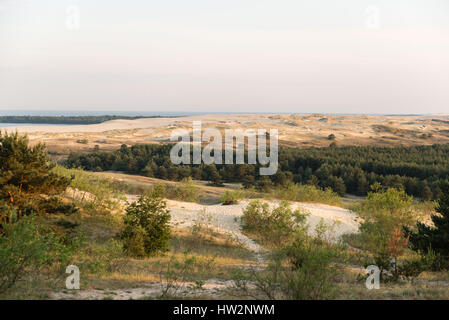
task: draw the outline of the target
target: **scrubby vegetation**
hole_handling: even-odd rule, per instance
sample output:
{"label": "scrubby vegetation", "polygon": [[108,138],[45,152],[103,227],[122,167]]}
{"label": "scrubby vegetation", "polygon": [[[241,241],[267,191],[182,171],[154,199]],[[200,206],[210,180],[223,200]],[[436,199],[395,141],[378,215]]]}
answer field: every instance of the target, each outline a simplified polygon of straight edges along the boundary
{"label": "scrubby vegetation", "polygon": [[134,256],[141,257],[152,255],[162,252],[168,251],[168,245],[170,238],[170,227],[168,224],[170,217],[169,211],[166,208],[166,203],[163,199],[164,190],[162,186],[158,186],[148,195],[142,195],[137,202],[131,203],[126,209],[126,214],[124,218],[124,229],[121,234],[121,237],[124,241],[124,248],[125,252]]}
{"label": "scrubby vegetation", "polygon": [[340,196],[336,193],[330,188],[322,189],[313,185],[305,185],[289,183],[285,186],[278,186],[274,188],[270,189],[267,196],[279,199],[291,201],[310,202],[324,203],[331,205],[341,206],[342,202]]}
{"label": "scrubby vegetation", "polygon": [[110,179],[102,178],[93,176],[88,172],[78,169],[70,169],[60,166],[56,166],[53,170],[54,173],[66,178],[71,179],[70,187],[67,191],[73,198],[74,202],[84,206],[88,206],[97,211],[112,210],[117,209],[120,203],[120,200],[125,200],[123,192],[126,187]]}
{"label": "scrubby vegetation", "polygon": [[313,300],[335,298],[338,292],[337,280],[342,274],[341,268],[335,263],[341,260],[342,247],[329,241],[323,236],[329,226],[319,225],[315,236],[311,237],[306,222],[306,213],[291,210],[289,202],[281,202],[278,207],[270,209],[268,204],[253,200],[246,209],[242,218],[243,226],[248,233],[273,250],[267,269],[260,271],[251,270],[248,274],[242,271],[236,271],[234,282],[241,295],[259,299],[274,299]]}
{"label": "scrubby vegetation", "polygon": [[230,205],[237,204],[239,201],[240,200],[245,198],[247,192],[246,192],[243,190],[236,190],[232,191],[225,191],[225,193],[221,196],[220,201],[223,205]]}
{"label": "scrubby vegetation", "polygon": [[364,219],[360,226],[360,233],[355,235],[348,236],[347,239],[349,243],[372,254],[372,259],[368,264],[373,264],[379,267],[381,274],[381,278],[385,281],[397,281],[401,278],[411,279],[416,277],[426,270],[429,270],[434,263],[435,257],[433,252],[429,251],[421,256],[414,254],[408,249],[410,236],[405,234],[403,230],[408,230],[411,226],[415,225],[418,219],[416,202],[402,190],[393,188],[381,188],[379,184],[372,186],[373,191],[369,193],[367,198],[353,209]]}
{"label": "scrubby vegetation", "polygon": [[405,147],[352,146],[296,149],[290,148],[281,148],[279,152],[279,170],[274,176],[259,176],[259,165],[206,165],[176,166],[171,163],[169,156],[172,145],[137,145],[130,147],[124,146],[112,153],[98,152],[85,155],[72,153],[65,164],[70,167],[81,167],[87,170],[114,170],[171,180],[181,180],[188,177],[209,181],[216,184],[220,182],[240,182],[246,187],[256,186],[259,190],[265,190],[273,185],[284,186],[291,182],[313,185],[324,189],[330,188],[340,195],[347,193],[363,196],[370,191],[369,186],[378,183],[387,187],[402,187],[407,194],[427,200],[439,198],[441,191],[439,183],[449,177],[449,145],[440,145]]}
{"label": "scrubby vegetation", "polygon": [[194,202],[198,202],[199,200],[199,194],[198,189],[194,184],[191,178],[189,177],[181,180],[175,188],[171,191],[172,195],[173,198],[182,201]]}
{"label": "scrubby vegetation", "polygon": [[[431,224],[417,223],[434,210],[432,202],[421,202],[399,186],[373,184],[367,196],[352,208],[360,217],[360,233],[343,236],[344,243],[333,236],[332,226],[321,222],[312,231],[307,222],[308,211],[296,209],[287,201],[312,201],[340,205],[341,201],[337,193],[321,183],[319,175],[309,178],[306,184],[283,171],[287,177],[285,181],[263,177],[250,178],[251,166],[233,166],[236,173],[242,168],[244,189],[205,187],[192,179],[195,167],[175,167],[179,172],[190,171],[179,183],[166,182],[172,187],[165,189],[157,185],[134,188],[133,193],[140,196],[136,202],[126,203],[135,196],[124,195],[132,189],[126,182],[109,179],[101,174],[93,174],[78,168],[69,169],[50,163],[44,145],[30,147],[26,138],[16,134],[0,136],[1,177],[0,190],[0,299],[19,298],[23,299],[74,298],[113,298],[117,291],[132,298],[144,298],[142,291],[148,290],[148,298],[221,298],[294,299],[449,298],[447,287],[439,286],[435,279],[447,282],[447,214],[449,186],[439,186],[441,195]],[[243,230],[239,237],[212,227],[215,217],[205,210],[193,215],[187,225],[172,223],[164,198],[171,198],[191,202],[198,202],[201,188],[213,189],[215,202],[230,205],[256,197],[243,210],[241,221],[236,216],[233,223],[241,223]],[[379,266],[382,272],[382,290],[368,291],[364,285],[365,276],[364,267],[371,264]],[[81,290],[77,292],[64,289],[65,266],[76,264],[81,272]],[[154,166],[142,161],[148,175],[166,167],[164,163]],[[178,202],[179,210],[194,208],[202,208],[197,204]],[[226,180],[223,175],[227,170],[216,166],[217,182]],[[254,246],[249,249],[242,244],[246,236]],[[156,163],[165,157],[156,153],[151,159]],[[208,172],[207,166],[198,166],[196,173]],[[125,148],[131,154],[146,147]],[[136,160],[134,154],[125,161]],[[168,146],[155,146],[156,151]],[[231,208],[216,206],[224,211]],[[269,199],[280,199],[269,204]]]}
{"label": "scrubby vegetation", "polygon": [[44,222],[57,214],[68,216],[75,214],[79,211],[73,204],[64,204],[59,195],[69,184],[71,180],[51,172],[55,164],[50,163],[44,146],[40,143],[34,147],[29,147],[27,137],[16,134],[0,133],[0,274],[0,293],[8,290],[28,274],[34,275],[40,272],[45,268],[55,267],[59,262],[69,260],[72,244],[66,234],[57,234],[57,228],[50,226]]}
{"label": "scrubby vegetation", "polygon": [[61,266],[65,268],[72,252],[70,247],[66,246],[49,228],[39,224],[33,216],[27,216],[19,220],[17,214],[13,214],[9,223],[2,225],[2,230],[0,234],[0,294],[9,289],[16,283],[24,278],[26,274],[35,274],[49,268],[54,270]]}

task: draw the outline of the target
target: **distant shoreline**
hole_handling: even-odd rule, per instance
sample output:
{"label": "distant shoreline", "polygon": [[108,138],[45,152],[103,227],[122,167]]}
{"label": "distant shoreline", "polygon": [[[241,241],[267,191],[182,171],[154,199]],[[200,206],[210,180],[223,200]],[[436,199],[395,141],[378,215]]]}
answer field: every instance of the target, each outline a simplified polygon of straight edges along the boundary
{"label": "distant shoreline", "polygon": [[332,116],[386,116],[393,117],[398,116],[417,117],[422,116],[426,117],[431,116],[449,116],[449,114],[433,113],[400,113],[396,114],[392,113],[340,113],[318,112],[295,111],[287,112],[276,111],[274,112],[238,112],[226,111],[222,112],[206,111],[146,111],[132,110],[126,111],[112,110],[108,111],[104,110],[39,110],[13,109],[5,110],[0,109],[0,119],[6,117],[84,117],[121,117],[121,119],[130,118],[152,118],[157,117],[166,118],[177,117],[194,116],[210,114],[215,114],[220,115],[227,114],[231,115],[246,114],[252,114],[256,115],[261,114],[285,114],[308,115],[319,114],[325,116],[327,115]]}
{"label": "distant shoreline", "polygon": [[18,116],[0,116],[0,127],[12,127],[16,125],[22,125],[20,126],[28,125],[32,126],[41,125],[81,125],[100,124],[108,121],[115,120],[135,120],[145,118],[159,118],[162,116],[128,116],[112,115],[90,116],[25,116],[20,115]]}
{"label": "distant shoreline", "polygon": [[[90,125],[95,125],[102,124],[109,121],[116,120],[126,120],[157,119],[164,119],[188,117],[209,116],[221,116],[226,115],[230,116],[249,115],[282,115],[285,113],[236,113],[232,112],[214,113],[196,113],[176,114],[162,113],[154,114],[150,113],[146,114],[127,115],[121,114],[97,114],[97,111],[92,111],[92,115],[47,115],[48,111],[41,111],[46,115],[18,114],[12,114],[4,115],[5,112],[0,111],[0,128],[18,127],[31,126],[29,127],[44,126],[59,126]],[[378,114],[365,114],[355,115],[337,114],[315,113],[289,113],[289,115],[306,116],[319,116],[323,117],[342,116],[357,116],[388,117],[423,117],[427,118],[432,117],[438,117],[438,115],[432,115],[404,114],[405,115],[393,114],[384,115]],[[448,118],[438,119],[432,119],[432,121],[447,124],[449,121],[449,117],[445,115],[439,115]],[[17,113],[21,113],[25,111],[18,110]],[[127,114],[133,114],[132,111]]]}

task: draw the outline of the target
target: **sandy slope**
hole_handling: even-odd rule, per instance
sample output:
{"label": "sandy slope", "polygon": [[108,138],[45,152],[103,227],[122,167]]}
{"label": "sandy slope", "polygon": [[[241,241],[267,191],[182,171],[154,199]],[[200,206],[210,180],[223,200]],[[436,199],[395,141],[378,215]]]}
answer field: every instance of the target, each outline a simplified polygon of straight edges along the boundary
{"label": "sandy slope", "polygon": [[[241,232],[240,218],[249,202],[248,200],[241,201],[239,204],[225,206],[221,205],[204,205],[188,202],[167,200],[167,205],[172,216],[172,224],[182,227],[190,227],[197,221],[201,219],[211,226],[219,231],[232,235],[235,239],[243,244],[249,249],[258,253],[262,251],[260,246]],[[309,214],[307,221],[310,227],[310,232],[314,233],[315,226],[322,220],[329,225],[333,225],[332,238],[336,240],[346,233],[354,233],[358,231],[359,224],[357,220],[357,216],[351,211],[341,208],[322,204],[312,203],[291,202],[292,209],[299,209],[303,212]],[[265,201],[273,208],[279,204],[279,201]],[[137,196],[128,196],[128,201],[135,201]]]}
{"label": "sandy slope", "polygon": [[[262,249],[258,244],[241,232],[240,218],[249,202],[248,200],[241,201],[239,204],[226,206],[220,205],[203,205],[187,202],[167,200],[167,205],[172,216],[171,223],[180,227],[188,227],[193,225],[199,220],[218,231],[231,234],[234,238],[256,253],[259,258],[259,262],[263,262]],[[358,224],[356,215],[351,211],[337,207],[322,204],[293,202],[291,207],[309,213],[307,220],[312,230],[322,219],[328,224],[338,223],[332,231],[335,239],[346,233],[357,232]],[[87,290],[54,292],[50,294],[50,299],[79,299],[83,300],[110,299],[118,300],[139,299],[146,297],[156,297],[160,295],[163,289],[163,283],[157,282],[147,282],[143,287],[112,290]],[[233,286],[233,282],[216,279],[210,279],[205,282],[202,290],[198,291],[191,286],[194,284],[183,283],[183,293],[191,297],[200,296],[206,296],[220,298],[226,295],[227,290]],[[280,201],[266,201],[272,208],[278,205]],[[137,200],[137,196],[127,195],[127,201],[132,202]]]}

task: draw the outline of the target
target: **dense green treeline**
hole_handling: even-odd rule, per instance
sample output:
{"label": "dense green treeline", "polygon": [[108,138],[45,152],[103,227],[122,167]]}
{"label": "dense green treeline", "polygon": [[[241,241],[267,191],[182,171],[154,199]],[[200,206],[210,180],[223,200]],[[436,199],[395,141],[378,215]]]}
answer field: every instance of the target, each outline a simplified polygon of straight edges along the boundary
{"label": "dense green treeline", "polygon": [[104,115],[102,116],[0,116],[0,123],[22,123],[45,124],[97,124],[112,120],[116,120],[120,119],[127,120],[133,120],[143,118],[155,118],[160,116],[148,116],[150,117],[136,116],[132,117],[128,116]]}
{"label": "dense green treeline", "polygon": [[173,165],[169,157],[171,145],[137,145],[129,147],[123,145],[120,149],[113,152],[98,152],[85,155],[72,153],[66,162],[67,167],[81,167],[88,170],[101,171],[108,170],[121,171],[169,180],[180,180],[187,177],[215,182],[242,182],[245,187],[255,186],[262,189],[275,185],[287,185],[290,181],[315,185],[323,188],[330,187],[340,195],[347,193],[358,195],[366,195],[372,185],[377,182],[387,187],[396,187],[404,189],[406,193],[426,200],[438,198],[440,194],[439,183],[449,178],[449,145],[401,147],[353,146],[297,149],[291,148],[281,148],[279,152],[279,169],[274,176],[259,176],[259,165],[178,165]]}

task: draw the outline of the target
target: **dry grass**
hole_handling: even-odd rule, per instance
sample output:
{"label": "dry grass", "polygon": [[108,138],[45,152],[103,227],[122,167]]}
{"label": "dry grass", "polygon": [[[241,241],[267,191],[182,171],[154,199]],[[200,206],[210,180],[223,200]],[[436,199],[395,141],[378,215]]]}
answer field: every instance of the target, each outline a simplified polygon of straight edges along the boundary
{"label": "dry grass", "polygon": [[[430,300],[449,299],[449,283],[447,280],[449,275],[447,272],[441,273],[431,273],[423,274],[412,282],[405,282],[381,284],[379,289],[368,290],[365,285],[364,281],[357,281],[357,276],[358,272],[346,270],[343,278],[339,284],[340,294],[337,299],[350,300]],[[428,279],[430,274],[432,280]]]}

